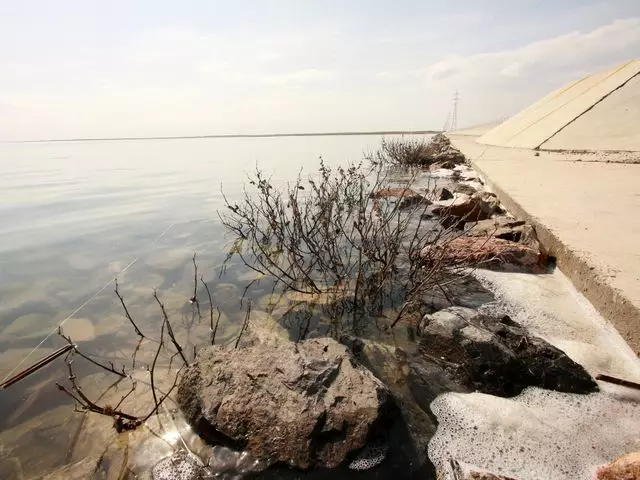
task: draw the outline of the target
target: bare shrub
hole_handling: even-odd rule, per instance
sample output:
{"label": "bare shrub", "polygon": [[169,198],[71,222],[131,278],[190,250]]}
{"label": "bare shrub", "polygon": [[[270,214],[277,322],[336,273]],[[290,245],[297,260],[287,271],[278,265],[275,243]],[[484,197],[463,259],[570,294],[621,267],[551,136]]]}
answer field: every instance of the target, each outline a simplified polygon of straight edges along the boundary
{"label": "bare shrub", "polygon": [[381,148],[372,156],[377,160],[383,163],[394,164],[408,166],[427,166],[433,162],[433,158],[435,153],[433,143],[421,138],[401,139],[392,138],[392,139],[382,139]]}
{"label": "bare shrub", "polygon": [[[370,157],[371,162],[332,169],[322,162],[316,175],[304,180],[299,176],[296,181],[279,190],[258,168],[249,182],[251,189],[245,191],[241,201],[233,202],[225,197],[228,211],[221,215],[222,222],[235,238],[234,247],[228,257],[238,256],[247,267],[272,278],[281,292],[289,292],[289,297],[318,306],[330,321],[329,332],[337,337],[343,333],[362,335],[381,317],[387,315],[387,326],[395,326],[400,319],[416,313],[421,307],[423,293],[446,283],[447,278],[469,265],[448,263],[435,250],[425,258],[420,254],[422,248],[431,244],[441,244],[462,234],[458,229],[441,227],[441,223],[427,219],[428,200],[406,202],[410,195],[414,200],[417,192],[411,188],[419,171],[390,169],[380,158],[391,148],[385,143],[379,156]],[[309,333],[307,317],[304,337]],[[403,178],[398,181],[396,173],[401,173]],[[411,144],[407,150],[413,150],[416,144]]]}

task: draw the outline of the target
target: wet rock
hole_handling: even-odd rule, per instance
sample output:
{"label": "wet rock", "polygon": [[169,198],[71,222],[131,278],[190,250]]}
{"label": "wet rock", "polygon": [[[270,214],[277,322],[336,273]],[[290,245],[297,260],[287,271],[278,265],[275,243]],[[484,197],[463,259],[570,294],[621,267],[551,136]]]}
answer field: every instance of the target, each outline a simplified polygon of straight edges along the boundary
{"label": "wet rock", "polygon": [[[408,383],[409,367],[409,355],[403,350],[384,343],[367,340],[362,354],[366,365],[389,389],[398,407],[398,411],[402,419],[407,431],[402,435],[390,436],[389,447],[389,458],[385,465],[393,462],[394,448],[396,457],[400,453],[411,458],[412,468],[418,471],[431,468],[427,457],[428,443],[436,431],[437,425],[435,420],[428,410],[424,410],[414,397]],[[426,474],[410,476],[405,473],[407,478],[433,478]]]}
{"label": "wet rock", "polygon": [[633,452],[618,458],[609,464],[605,466],[598,468],[596,475],[596,480],[635,480],[640,479],[640,452]]}
{"label": "wet rock", "polygon": [[472,222],[486,219],[497,213],[501,213],[500,203],[495,194],[484,191],[480,191],[470,196],[465,194],[456,194],[452,200],[447,200],[435,202],[432,211],[434,214],[445,217],[450,216],[461,218],[468,222]]}
{"label": "wet rock", "polygon": [[497,270],[515,270],[531,272],[541,271],[543,260],[539,252],[525,245],[497,238],[471,237],[460,237],[435,245],[428,245],[422,249],[421,254],[427,261],[443,261],[447,263]]}
{"label": "wet rock", "polygon": [[[507,316],[495,317],[480,314],[477,310],[460,307],[450,307],[434,314],[426,315],[417,329],[420,337],[420,346],[410,365],[410,380],[413,388],[423,400],[421,407],[441,392],[448,391],[476,391],[504,397],[515,396],[528,386],[536,386],[547,389],[571,393],[586,393],[598,391],[597,385],[584,368],[572,360],[563,352],[542,339],[529,335],[526,330]],[[425,384],[430,390],[430,395],[424,395]]]}
{"label": "wet rock", "polygon": [[304,340],[298,343],[286,342],[269,343],[254,339],[244,340],[238,349],[215,346],[200,350],[195,363],[190,366],[181,379],[178,390],[177,401],[189,422],[205,435],[217,435],[238,447],[248,451],[256,458],[270,464],[282,462],[304,470],[317,465],[332,468],[342,463],[350,452],[362,448],[369,437],[386,418],[390,402],[387,388],[367,370],[357,363],[346,347],[329,338]]}

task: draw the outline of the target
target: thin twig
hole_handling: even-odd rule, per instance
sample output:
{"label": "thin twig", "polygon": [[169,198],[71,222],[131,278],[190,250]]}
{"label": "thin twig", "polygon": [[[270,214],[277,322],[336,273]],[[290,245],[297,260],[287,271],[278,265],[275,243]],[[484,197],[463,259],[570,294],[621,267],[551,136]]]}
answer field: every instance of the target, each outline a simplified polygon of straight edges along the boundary
{"label": "thin twig", "polygon": [[127,375],[123,366],[121,371],[115,369],[115,367],[111,361],[109,366],[101,363],[95,360],[81,352],[76,345],[69,336],[65,336],[60,328],[58,330],[58,334],[71,345],[76,353],[83,358],[93,364],[109,372],[117,375],[126,379]]}
{"label": "thin twig", "polygon": [[252,304],[251,305],[251,300],[249,300],[247,305],[247,309],[244,321],[238,336],[235,345],[234,349],[235,348],[237,349],[241,338],[244,332],[247,327],[250,317]]}
{"label": "thin twig", "polygon": [[145,339],[145,337],[134,321],[129,312],[125,302],[123,298],[119,292],[119,287],[117,277],[115,280],[115,292],[120,301],[125,313],[126,317],[135,329],[137,335]]}
{"label": "thin twig", "polygon": [[162,312],[164,321],[163,323],[166,324],[167,332],[172,343],[181,357],[185,365],[190,365],[183,353],[183,349],[176,339],[163,303],[160,300],[157,295],[157,291],[155,289],[153,295],[160,307]]}
{"label": "thin twig", "polygon": [[200,307],[199,302],[197,296],[197,290],[198,280],[197,282],[198,269],[196,261],[196,253],[194,252],[192,259],[192,260],[194,267],[194,280],[193,295],[190,300],[190,302],[195,304],[197,308],[198,316],[201,317],[200,311]]}

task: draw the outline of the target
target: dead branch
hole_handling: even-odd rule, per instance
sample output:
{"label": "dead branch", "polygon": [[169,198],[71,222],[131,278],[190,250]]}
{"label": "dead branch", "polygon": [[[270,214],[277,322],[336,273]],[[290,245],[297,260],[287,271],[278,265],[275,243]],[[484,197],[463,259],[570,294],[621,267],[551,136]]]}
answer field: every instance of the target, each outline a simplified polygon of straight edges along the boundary
{"label": "dead branch", "polygon": [[208,296],[210,308],[210,341],[211,345],[215,345],[215,338],[221,315],[220,307],[216,306],[217,312],[217,319],[214,327],[213,301],[212,296],[210,290],[208,286],[201,276],[201,281],[204,286]]}
{"label": "dead branch", "polygon": [[[176,339],[172,328],[164,305],[157,296],[157,292],[154,288],[153,296],[160,307],[162,312],[163,318],[163,324],[166,324],[167,333],[172,343],[181,357],[185,365],[189,365],[189,363],[184,355],[183,350],[181,346]],[[162,340],[160,343],[162,344]]]}
{"label": "dead branch", "polygon": [[235,348],[237,349],[242,336],[249,322],[251,311],[251,300],[249,300],[247,305],[247,309],[244,321],[238,336],[235,345],[234,349]]}
{"label": "dead branch", "polygon": [[146,338],[145,337],[134,321],[129,312],[125,302],[123,298],[119,292],[119,287],[117,277],[115,280],[115,292],[120,301],[125,313],[126,318],[127,318],[134,328],[136,332],[136,334],[142,338]]}
{"label": "dead branch", "polygon": [[58,331],[59,336],[69,343],[68,344],[72,346],[74,351],[81,357],[93,364],[109,372],[117,375],[123,378],[127,377],[123,366],[121,370],[117,370],[111,361],[108,366],[95,360],[81,352],[76,345],[69,336],[65,336],[62,332],[61,328],[59,328]]}
{"label": "dead branch", "polygon": [[[119,432],[126,430],[133,430],[143,423],[138,417],[131,415],[109,406],[101,407],[89,399],[84,393],[77,383],[77,378],[72,368],[74,351],[72,349],[69,353],[66,359],[69,374],[68,378],[72,386],[72,391],[71,391],[59,383],[56,383],[58,389],[75,400],[82,410],[89,411],[114,418],[114,425]],[[117,405],[119,407],[122,402]]]}
{"label": "dead branch", "polygon": [[199,318],[201,317],[200,308],[199,302],[197,296],[198,274],[198,269],[196,261],[196,254],[195,251],[192,258],[192,262],[194,267],[194,280],[193,295],[190,300],[190,302],[196,305]]}
{"label": "dead branch", "polygon": [[0,386],[3,389],[8,387],[27,377],[66,353],[75,348],[75,344],[69,344],[57,350],[15,375],[4,381]]}
{"label": "dead branch", "polygon": [[640,384],[627,380],[621,379],[604,374],[598,374],[595,378],[599,380],[618,385],[637,390],[640,390]]}

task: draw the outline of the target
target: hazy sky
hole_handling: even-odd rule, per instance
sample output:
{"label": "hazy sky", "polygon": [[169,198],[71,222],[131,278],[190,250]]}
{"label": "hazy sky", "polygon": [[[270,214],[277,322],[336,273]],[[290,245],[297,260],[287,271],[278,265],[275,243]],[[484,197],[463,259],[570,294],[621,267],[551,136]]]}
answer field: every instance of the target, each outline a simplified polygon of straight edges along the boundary
{"label": "hazy sky", "polygon": [[192,135],[214,133],[410,129],[442,128],[455,90],[460,90],[459,127],[507,117],[548,91],[595,70],[640,57],[640,0],[507,0],[497,1],[469,0],[339,0],[335,1],[289,0],[275,1],[155,0],[0,0],[0,140],[103,136]]}

